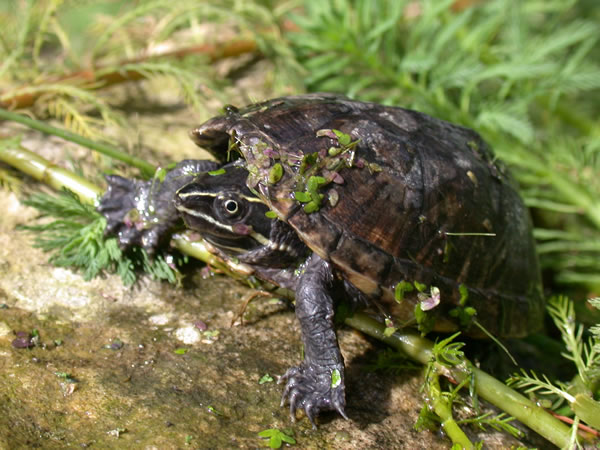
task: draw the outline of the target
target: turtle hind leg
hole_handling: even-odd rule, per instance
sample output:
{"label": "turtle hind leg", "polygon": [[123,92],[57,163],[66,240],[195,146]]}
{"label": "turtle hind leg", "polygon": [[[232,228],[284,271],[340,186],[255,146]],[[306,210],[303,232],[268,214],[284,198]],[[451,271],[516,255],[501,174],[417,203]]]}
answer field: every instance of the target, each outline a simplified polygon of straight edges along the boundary
{"label": "turtle hind leg", "polygon": [[299,366],[289,369],[278,381],[286,383],[282,398],[282,405],[289,401],[291,418],[294,422],[297,409],[303,409],[314,427],[314,419],[321,411],[336,410],[346,419],[345,410],[344,362],[337,341],[333,319],[334,314],[333,301],[329,293],[333,282],[333,277],[330,265],[314,253],[309,259],[296,289],[296,315],[301,325],[305,359]]}

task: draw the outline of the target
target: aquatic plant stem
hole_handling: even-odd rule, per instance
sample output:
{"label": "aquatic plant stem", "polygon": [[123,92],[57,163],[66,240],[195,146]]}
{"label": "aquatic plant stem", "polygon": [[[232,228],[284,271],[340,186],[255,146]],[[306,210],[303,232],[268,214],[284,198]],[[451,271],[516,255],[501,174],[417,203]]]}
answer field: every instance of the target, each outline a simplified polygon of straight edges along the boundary
{"label": "aquatic plant stem", "polygon": [[[440,366],[438,369],[443,373],[448,372],[451,377],[459,383],[464,381],[472,372],[475,390],[480,397],[488,401],[518,420],[525,424],[560,448],[564,448],[570,443],[570,428],[540,407],[525,397],[476,367],[469,363],[468,366],[462,365],[449,368]],[[345,323],[366,334],[376,338],[397,349],[416,361],[426,364],[433,358],[433,342],[410,330],[400,330],[390,336],[384,336],[385,325],[362,313],[358,313],[351,317],[346,319]]]}
{"label": "aquatic plant stem", "polygon": [[0,147],[0,160],[8,164],[38,180],[58,190],[65,188],[75,193],[79,197],[80,201],[91,204],[95,204],[99,196],[103,193],[102,189],[85,179],[77,175],[66,169],[60,168],[34,153],[22,148]]}
{"label": "aquatic plant stem", "polygon": [[0,108],[0,119],[3,119],[17,122],[26,126],[44,133],[60,137],[68,141],[73,142],[135,167],[139,169],[145,177],[149,177],[153,175],[155,171],[155,166],[146,161],[128,154],[111,145],[100,143],[68,131],[54,127],[43,122]]}
{"label": "aquatic plant stem", "polygon": [[430,376],[427,383],[428,387],[431,406],[441,421],[441,427],[451,440],[453,445],[459,445],[461,449],[470,450],[476,448],[453,418],[452,413],[452,401],[444,395],[440,386],[438,373],[435,373]]}

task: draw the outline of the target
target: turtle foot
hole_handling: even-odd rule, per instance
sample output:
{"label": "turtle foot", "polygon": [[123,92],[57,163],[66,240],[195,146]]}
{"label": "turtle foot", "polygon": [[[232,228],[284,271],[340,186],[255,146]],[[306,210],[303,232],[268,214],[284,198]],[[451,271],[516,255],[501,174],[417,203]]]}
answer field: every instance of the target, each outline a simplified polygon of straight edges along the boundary
{"label": "turtle foot", "polygon": [[293,423],[296,419],[296,409],[303,409],[314,429],[316,427],[314,419],[321,411],[336,410],[343,418],[348,419],[344,410],[345,406],[345,388],[343,380],[344,369],[342,365],[334,367],[325,367],[312,364],[303,364],[298,367],[292,367],[283,375],[279,378],[278,383],[286,383],[281,402],[282,407],[288,400],[290,409],[290,417]]}
{"label": "turtle foot", "polygon": [[[148,226],[150,221],[147,212],[149,201],[148,201],[151,183],[124,178],[119,176],[112,175],[106,177],[108,184],[107,191],[100,201],[97,209],[107,220],[105,235],[116,235],[121,249],[127,249],[135,245],[142,246],[151,256],[159,245],[162,237],[168,234],[170,223],[165,226],[158,225]],[[140,205],[147,209],[140,209]]]}
{"label": "turtle foot", "polygon": [[101,199],[97,209],[107,220],[105,234],[117,236],[119,246],[123,249],[138,245],[144,248],[149,255],[153,255],[158,247],[167,240],[180,222],[180,218],[173,201],[176,192],[200,174],[218,168],[217,162],[204,160],[183,160],[167,173],[147,181],[134,180],[114,175],[106,176],[108,187],[106,192]]}

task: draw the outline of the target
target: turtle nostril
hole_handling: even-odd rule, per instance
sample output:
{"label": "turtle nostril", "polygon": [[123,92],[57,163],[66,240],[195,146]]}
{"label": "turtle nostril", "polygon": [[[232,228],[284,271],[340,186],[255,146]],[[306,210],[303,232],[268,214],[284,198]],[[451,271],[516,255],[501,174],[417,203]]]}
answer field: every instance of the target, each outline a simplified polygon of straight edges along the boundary
{"label": "turtle nostril", "polygon": [[179,195],[179,193],[177,193],[174,197],[174,199],[173,199],[175,207],[177,207],[181,205],[182,203],[182,201]]}

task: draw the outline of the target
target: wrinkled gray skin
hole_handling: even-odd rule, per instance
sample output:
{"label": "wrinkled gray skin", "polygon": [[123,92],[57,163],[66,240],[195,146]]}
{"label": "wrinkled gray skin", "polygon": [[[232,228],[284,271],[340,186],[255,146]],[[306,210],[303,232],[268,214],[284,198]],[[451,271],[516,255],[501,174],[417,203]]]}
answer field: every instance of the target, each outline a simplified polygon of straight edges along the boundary
{"label": "wrinkled gray skin", "polygon": [[[348,283],[334,278],[330,264],[315,254],[311,254],[286,222],[266,218],[267,207],[261,202],[247,200],[256,198],[246,187],[247,170],[235,163],[224,166],[225,174],[214,176],[204,173],[217,167],[214,162],[187,160],[181,162],[167,175],[162,183],[156,180],[146,182],[130,180],[117,176],[107,176],[109,186],[97,209],[107,218],[107,233],[116,234],[122,248],[140,244],[152,255],[157,246],[180,226],[180,217],[184,219],[186,227],[199,231],[206,240],[223,252],[222,257],[234,257],[253,268],[258,277],[295,292],[296,302],[295,311],[301,326],[305,358],[301,365],[289,369],[278,381],[286,383],[281,404],[289,400],[291,417],[294,421],[296,409],[303,409],[313,425],[315,416],[321,411],[336,410],[346,419],[345,406],[344,362],[338,345],[333,322],[334,308],[332,293],[336,291],[336,298],[345,297],[356,303],[365,303],[363,295]],[[268,239],[268,244],[259,242],[250,235],[247,226]],[[227,206],[233,199],[237,204],[235,215],[228,211]],[[332,388],[332,376],[339,375],[339,381]],[[199,190],[210,196],[193,196]],[[222,226],[242,225],[228,230]]]}

